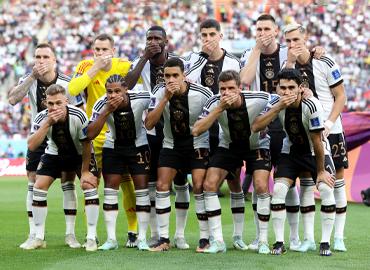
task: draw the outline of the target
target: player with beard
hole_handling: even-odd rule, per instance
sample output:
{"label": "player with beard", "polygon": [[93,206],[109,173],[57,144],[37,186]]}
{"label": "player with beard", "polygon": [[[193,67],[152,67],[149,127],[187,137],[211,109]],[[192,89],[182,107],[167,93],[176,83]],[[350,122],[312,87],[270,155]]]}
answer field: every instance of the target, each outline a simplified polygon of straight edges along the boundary
{"label": "player with beard", "polygon": [[[48,86],[53,84],[57,84],[67,88],[70,78],[57,70],[55,50],[51,44],[45,43],[39,43],[36,47],[34,54],[34,65],[30,74],[27,74],[21,78],[17,86],[13,87],[9,93],[9,104],[14,105],[22,101],[25,96],[28,95],[31,109],[31,123],[35,120],[36,114],[46,109],[46,96],[45,92]],[[31,151],[27,149],[27,159],[26,166],[28,182],[28,189],[26,203],[30,229],[28,239],[19,246],[22,248],[28,248],[35,236],[35,228],[32,211],[33,189],[36,177],[36,172],[41,156],[44,154],[47,144],[46,139],[38,148]],[[66,244],[72,248],[78,248],[81,246],[76,239],[74,229],[77,210],[77,197],[75,189],[74,181],[65,181],[63,178],[61,183],[63,192],[63,205],[66,223],[66,235],[65,240]],[[78,106],[83,106],[83,100],[81,95],[74,96],[66,95],[70,104]]]}

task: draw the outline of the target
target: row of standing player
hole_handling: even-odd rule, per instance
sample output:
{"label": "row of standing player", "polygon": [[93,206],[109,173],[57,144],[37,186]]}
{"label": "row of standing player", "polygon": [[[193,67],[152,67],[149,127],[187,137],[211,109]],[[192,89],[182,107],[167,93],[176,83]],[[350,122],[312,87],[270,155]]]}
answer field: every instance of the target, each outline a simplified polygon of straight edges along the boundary
{"label": "row of standing player", "polygon": [[[276,73],[276,67],[280,68],[285,56],[281,46],[275,43],[276,29],[273,19],[267,16],[261,16],[257,23],[257,45],[251,52],[251,56],[247,66],[242,69],[242,79],[247,81],[245,74],[249,75],[254,73],[246,70],[249,68],[254,68],[257,77],[254,77],[255,83],[260,86],[262,85],[266,87],[270,82],[272,89],[275,85],[277,80],[273,80]],[[195,77],[194,81],[198,81],[216,91],[212,86],[217,84],[217,72],[227,69],[228,64],[232,61],[232,57],[219,47],[219,42],[222,36],[219,27],[214,21],[211,27],[201,27],[202,42],[204,42],[203,51],[199,56],[200,61],[196,62],[191,66],[186,66],[188,78]],[[165,49],[165,35],[162,30],[156,31],[154,28],[153,31],[148,31],[147,39],[149,44],[153,44],[151,49],[148,45],[148,50],[156,51],[156,46],[159,46],[160,57],[152,57],[142,72],[144,86],[151,89],[157,80],[156,75],[161,72],[160,65],[162,60],[162,66],[167,56]],[[80,64],[75,76],[82,75],[77,72],[82,69]],[[236,64],[232,64],[229,68],[235,68]],[[139,64],[147,61],[144,56],[144,61],[139,61]],[[160,73],[157,79],[161,79]],[[261,80],[255,80],[258,76]],[[292,209],[297,209],[297,207],[292,207]],[[296,240],[298,238],[290,238]],[[261,64],[257,65],[258,61]]]}

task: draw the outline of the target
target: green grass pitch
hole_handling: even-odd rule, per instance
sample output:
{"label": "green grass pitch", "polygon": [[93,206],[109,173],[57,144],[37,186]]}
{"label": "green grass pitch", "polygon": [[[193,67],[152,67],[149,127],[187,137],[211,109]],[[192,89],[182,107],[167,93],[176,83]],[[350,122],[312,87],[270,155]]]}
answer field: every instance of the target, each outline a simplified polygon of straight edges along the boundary
{"label": "green grass pitch", "polygon": [[[140,252],[135,249],[128,249],[123,247],[126,239],[126,220],[121,206],[117,227],[117,235],[121,246],[117,251],[87,253],[83,249],[73,250],[64,245],[64,235],[65,225],[62,207],[62,193],[59,180],[55,182],[50,189],[48,197],[48,213],[46,225],[46,232],[47,248],[42,250],[24,251],[17,247],[26,239],[28,231],[28,225],[25,207],[25,198],[27,186],[27,181],[21,177],[0,177],[0,222],[1,226],[0,239],[0,269],[20,269],[24,270],[39,269],[71,269],[75,270],[108,269],[230,269],[329,269],[370,269],[369,243],[370,233],[370,209],[361,204],[349,204],[345,234],[346,238],[345,242],[348,250],[346,253],[334,252],[333,257],[320,257],[316,251],[303,254],[288,251],[285,256],[259,255],[251,251],[241,252],[233,249],[231,238],[233,229],[231,213],[229,207],[229,197],[221,199],[223,214],[222,218],[224,238],[227,244],[228,251],[224,254],[208,255],[194,253],[199,234],[193,201],[191,202],[186,233],[186,237],[191,249],[186,251],[172,249],[168,252],[160,253]],[[83,198],[80,188],[77,188],[79,197],[78,215],[76,225],[77,238],[82,242],[85,235],[85,224],[83,210]],[[254,238],[255,233],[252,215],[251,202],[247,200],[244,236],[244,240],[248,243]],[[100,242],[105,241],[106,236],[103,215],[101,210],[98,227],[98,234]],[[319,207],[317,207],[315,231],[316,242],[320,242],[320,222]],[[174,235],[174,226],[175,216],[171,213],[171,235]],[[273,232],[270,225],[269,240],[271,245],[274,241]],[[286,227],[286,241],[288,237],[288,227]],[[102,194],[102,184],[100,190]],[[101,203],[103,197],[101,193]]]}

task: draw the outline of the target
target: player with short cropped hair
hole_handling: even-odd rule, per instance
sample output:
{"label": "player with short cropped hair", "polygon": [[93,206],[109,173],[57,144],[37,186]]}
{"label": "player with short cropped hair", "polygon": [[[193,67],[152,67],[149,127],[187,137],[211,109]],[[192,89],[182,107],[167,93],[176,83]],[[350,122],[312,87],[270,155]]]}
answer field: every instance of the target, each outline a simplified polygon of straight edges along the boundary
{"label": "player with short cropped hair", "polygon": [[[285,40],[288,45],[288,57],[286,66],[298,69],[303,75],[304,84],[313,91],[314,96],[318,98],[324,109],[324,125],[325,129],[323,135],[328,138],[331,148],[331,153],[333,158],[336,171],[336,180],[334,190],[336,205],[335,227],[334,240],[334,250],[345,252],[347,250],[344,244],[343,237],[346,215],[347,202],[344,175],[344,169],[348,167],[348,160],[344,133],[340,115],[344,108],[346,101],[346,95],[344,87],[343,78],[340,72],[340,68],[332,57],[328,55],[315,59],[306,46],[307,38],[306,29],[298,24],[291,24],[286,26],[284,33]],[[307,229],[311,233],[305,236],[305,242],[298,250],[304,252],[314,246],[313,231],[314,221],[311,213],[302,216],[308,216]],[[311,187],[303,190],[307,199],[314,203],[314,189]]]}
{"label": "player with short cropped hair", "polygon": [[[204,186],[205,202],[211,233],[214,238],[209,248],[204,251],[210,253],[226,252],[226,247],[222,237],[221,208],[219,200],[216,193],[218,185],[230,174],[234,176],[245,160],[246,163],[247,173],[253,175],[256,190],[259,197],[258,210],[260,233],[259,253],[266,254],[270,253],[267,236],[268,227],[268,223],[270,215],[270,197],[268,191],[268,180],[271,168],[271,163],[269,149],[269,137],[262,133],[252,133],[250,127],[255,117],[259,115],[268,103],[270,96],[268,93],[258,92],[250,92],[242,91],[239,74],[235,70],[222,71],[218,79],[219,90],[220,94],[215,95],[208,100],[199,119],[195,124],[193,130],[193,135],[197,136],[210,128],[217,119],[221,129],[218,148],[216,150],[215,154],[211,157]],[[244,210],[244,203],[236,206]],[[234,246],[236,241],[234,237]]]}
{"label": "player with short cropped hair", "polygon": [[[146,30],[146,47],[143,56],[133,61],[131,69],[141,71],[140,75],[142,80],[142,85],[145,90],[151,93],[157,84],[164,83],[164,65],[166,60],[177,55],[167,50],[168,41],[166,32],[161,26],[155,25]],[[151,168],[149,180],[149,192],[151,203],[151,214],[150,218],[151,238],[148,242],[149,247],[155,245],[159,239],[156,216],[155,201],[156,182],[158,177],[157,172],[157,168],[160,150],[162,149],[163,137],[163,119],[161,119],[152,130],[147,130],[147,137],[151,153]],[[176,229],[174,241],[174,247],[181,249],[188,249],[189,247],[185,238],[185,230],[190,199],[189,188],[186,175],[178,172],[174,180],[174,185],[176,193],[175,201],[176,215]],[[179,58],[185,63],[192,59]]]}
{"label": "player with short cropped hair", "polygon": [[33,200],[32,209],[35,227],[35,237],[25,249],[46,248],[45,235],[45,222],[47,214],[47,196],[49,188],[56,178],[61,178],[63,182],[73,182],[76,175],[80,177],[82,187],[85,197],[85,210],[87,217],[88,228],[87,235],[88,239],[86,247],[86,251],[94,251],[97,249],[95,240],[96,236],[96,227],[99,211],[99,203],[97,187],[97,169],[95,159],[91,152],[92,146],[86,135],[88,122],[85,112],[78,108],[67,104],[66,89],[62,86],[54,84],[47,88],[46,93],[46,109],[37,114],[32,125],[31,135],[28,139],[28,147],[32,152],[39,147],[47,137],[47,146],[38,166],[36,174],[36,179],[33,191]]}
{"label": "player with short cropped hair", "polygon": [[[113,36],[104,33],[95,36],[92,45],[94,55],[93,59],[82,60],[77,66],[74,74],[68,89],[71,95],[77,95],[81,93],[85,93],[86,103],[86,112],[89,118],[92,116],[92,110],[93,106],[98,99],[106,93],[105,85],[106,81],[111,75],[116,74],[123,76],[128,74],[131,64],[130,62],[124,59],[114,57],[115,51]],[[121,187],[124,193],[123,200],[123,205],[126,213],[128,226],[128,235],[126,247],[136,247],[137,235],[137,220],[135,210],[135,196],[134,185],[131,177],[126,170],[122,179]],[[108,129],[106,124],[99,135],[93,141],[96,158],[99,170],[101,173],[102,165],[102,151],[105,138],[105,134]],[[135,76],[127,76],[126,83],[129,89],[132,89],[136,83],[137,79]]]}
{"label": "player with short cropped hair", "polygon": [[[48,86],[54,84],[58,84],[67,88],[70,78],[57,70],[57,62],[54,47],[48,43],[41,43],[36,46],[34,54],[34,65],[31,73],[27,74],[20,79],[17,85],[10,90],[9,95],[9,104],[14,105],[22,101],[25,96],[28,95],[31,109],[31,123],[35,120],[36,114],[46,109],[46,96],[45,92]],[[33,189],[36,177],[36,171],[41,157],[44,153],[47,144],[45,140],[38,148],[33,151],[27,150],[26,166],[28,182],[28,189],[26,203],[27,211],[29,219],[29,235],[27,240],[19,246],[22,248],[27,248],[35,237],[35,227],[32,212]],[[72,248],[78,248],[82,245],[76,240],[75,233],[75,222],[77,210],[77,197],[75,189],[74,181],[64,181],[63,178],[61,183],[63,192],[63,205],[66,223],[66,233],[65,240],[66,244]],[[83,106],[83,100],[81,95],[73,96],[68,95],[68,102],[73,105],[79,106]]]}
{"label": "player with short cropped hair", "polygon": [[116,221],[118,213],[118,192],[123,173],[127,170],[132,175],[135,186],[136,202],[136,210],[139,226],[139,230],[137,246],[139,250],[148,250],[149,248],[146,242],[146,231],[148,226],[150,213],[150,203],[148,187],[148,182],[150,167],[150,152],[142,119],[143,112],[148,108],[150,95],[145,91],[129,91],[125,80],[121,75],[115,74],[107,79],[105,86],[106,90],[106,94],[99,98],[93,107],[91,120],[87,130],[88,138],[93,139],[98,136],[106,123],[110,131],[106,133],[106,139],[103,146],[102,172],[104,180],[104,202],[103,207],[107,233],[107,241],[97,249],[102,250],[112,250],[118,248],[118,243],[116,237]]}
{"label": "player with short cropped hair", "polygon": [[[231,70],[240,71],[240,63],[238,59],[221,47],[221,42],[223,35],[221,31],[221,27],[219,22],[213,19],[206,19],[201,23],[199,28],[201,41],[202,45],[202,49],[200,53],[192,53],[191,55],[193,59],[198,58],[198,61],[191,65],[186,72],[186,76],[189,80],[200,84],[212,90],[213,94],[219,94],[218,77],[222,71]],[[234,225],[233,238],[238,240],[233,245],[238,249],[246,251],[247,247],[242,238],[244,223],[244,206],[242,210],[231,209],[233,218]],[[244,205],[244,195],[240,185],[240,177],[237,172],[234,179],[230,179],[227,181],[230,191],[230,203],[232,209],[234,205]],[[219,140],[219,128],[216,121],[209,130],[210,148],[210,156],[212,156],[218,146]]]}
{"label": "player with short cropped hair", "polygon": [[196,120],[201,113],[201,109],[204,105],[207,99],[212,96],[212,92],[208,89],[194,83],[190,83],[185,80],[184,65],[181,59],[177,58],[169,58],[164,65],[164,75],[165,83],[157,85],[152,92],[148,115],[145,120],[145,125],[148,130],[152,129],[160,120],[163,114],[164,126],[163,132],[164,134],[163,147],[160,153],[158,167],[158,176],[156,194],[156,209],[158,226],[160,239],[156,245],[149,250],[154,251],[164,251],[169,249],[169,218],[171,209],[170,194],[170,188],[173,180],[178,171],[186,172],[191,171],[193,183],[193,190],[195,199],[196,209],[200,230],[200,246],[203,250],[203,241],[208,242],[209,234],[208,225],[205,208],[203,191],[202,187],[208,161],[208,151],[209,145],[207,133],[197,137],[192,136],[191,131]]}
{"label": "player with short cropped hair", "polygon": [[270,101],[268,105],[261,115],[256,118],[252,125],[252,132],[264,130],[277,116],[281,122],[286,133],[284,140],[280,158],[277,164],[274,176],[275,181],[271,203],[271,215],[276,241],[271,252],[274,255],[280,255],[286,252],[284,244],[284,226],[286,215],[286,211],[285,200],[287,192],[298,176],[309,173],[315,182],[320,193],[321,200],[322,238],[320,244],[320,255],[325,256],[331,256],[330,245],[330,238],[334,223],[335,211],[335,202],[333,189],[335,180],[335,170],[326,138],[322,141],[322,133],[324,129],[323,110],[318,99],[311,97],[307,99],[302,98],[303,87],[302,83],[303,81],[300,72],[294,69],[284,69],[278,73],[278,82],[277,93],[280,95]]}

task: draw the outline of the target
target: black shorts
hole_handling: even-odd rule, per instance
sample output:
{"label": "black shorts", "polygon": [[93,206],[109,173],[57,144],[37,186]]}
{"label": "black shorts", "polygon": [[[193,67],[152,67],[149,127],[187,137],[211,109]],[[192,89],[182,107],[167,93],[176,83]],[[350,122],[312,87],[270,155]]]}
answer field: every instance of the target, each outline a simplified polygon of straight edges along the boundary
{"label": "black shorts", "polygon": [[211,157],[209,167],[221,168],[229,172],[229,174],[235,175],[235,171],[243,165],[243,159],[246,163],[246,174],[252,174],[256,170],[264,170],[271,171],[271,160],[270,153],[268,149],[261,149],[246,151],[238,151],[227,149],[222,147],[218,147],[214,155]]}
{"label": "black shorts", "polygon": [[175,149],[164,148],[160,151],[159,162],[158,167],[167,167],[175,169],[184,173],[189,172],[194,169],[206,169],[208,164],[209,154],[209,150],[206,148],[202,148],[196,149],[192,148],[186,149]]}
{"label": "black shorts", "polygon": [[334,163],[336,169],[344,168],[347,169],[348,167],[348,160],[347,149],[345,140],[344,133],[340,133],[336,134],[330,134],[328,137],[331,149],[331,152]]}
{"label": "black shorts", "polygon": [[270,130],[268,133],[270,137],[270,146],[271,162],[273,166],[276,166],[278,160],[281,154],[282,144],[283,146],[283,140],[285,137],[285,132],[282,130]]}
{"label": "black shorts", "polygon": [[32,151],[28,150],[27,152],[26,159],[26,170],[29,171],[33,172],[37,171],[37,168],[40,161],[41,157],[45,152],[45,147],[39,147],[36,151]]}
{"label": "black shorts", "polygon": [[43,154],[37,168],[36,175],[44,175],[49,176],[55,179],[61,177],[61,172],[77,172],[81,170],[82,159],[82,155],[70,156],[63,156],[47,154]]}
{"label": "black shorts", "polygon": [[[316,183],[317,171],[316,160],[314,156],[310,155],[301,155],[301,156],[290,154],[284,154],[282,153],[274,172],[274,178],[289,178],[295,182],[296,178],[304,172],[310,172],[313,179]],[[332,159],[330,155],[325,155],[325,170],[334,175],[335,175],[335,168]]]}
{"label": "black shorts", "polygon": [[149,174],[150,170],[150,151],[148,145],[144,145],[139,147],[119,147],[118,149],[104,148],[103,149],[102,170],[103,174],[117,174],[121,175],[127,172],[127,167],[130,174],[133,175]]}
{"label": "black shorts", "polygon": [[147,134],[147,137],[150,150],[151,157],[150,160],[150,165],[149,182],[156,182],[158,177],[157,172],[159,159],[160,151],[162,148],[163,140],[164,139],[159,136],[158,136]]}

